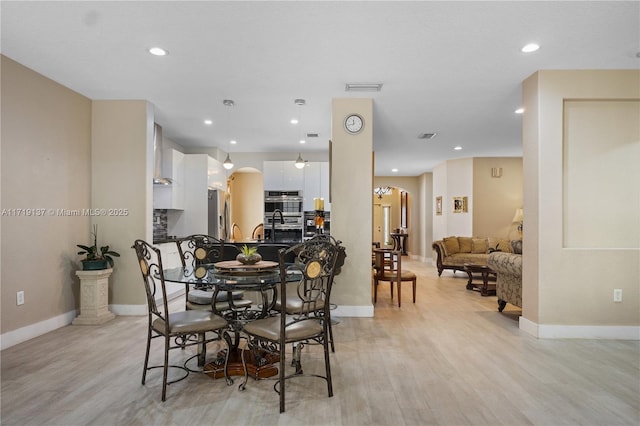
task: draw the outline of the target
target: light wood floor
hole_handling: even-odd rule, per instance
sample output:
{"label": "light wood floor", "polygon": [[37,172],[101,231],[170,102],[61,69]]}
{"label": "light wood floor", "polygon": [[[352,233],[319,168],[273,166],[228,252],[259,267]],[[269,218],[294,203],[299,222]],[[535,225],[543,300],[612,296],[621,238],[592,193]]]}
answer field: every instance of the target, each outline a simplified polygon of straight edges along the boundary
{"label": "light wood floor", "polygon": [[[1,352],[1,425],[202,425],[489,425],[636,425],[640,423],[640,343],[636,341],[538,340],[518,330],[518,310],[509,305],[503,313],[498,313],[496,299],[465,289],[466,277],[446,271],[440,279],[432,266],[406,260],[405,267],[418,273],[418,302],[414,305],[407,285],[401,310],[390,300],[387,284],[381,287],[374,318],[340,318],[334,329],[337,350],[331,357],[335,397],[327,398],[325,382],[311,377],[287,381],[287,412],[278,414],[278,396],[272,389],[273,381],[250,381],[246,391],[194,373],[184,381],[168,386],[168,401],[161,403],[161,370],[150,371],[145,387],[140,384],[146,333],[146,317],[120,317],[100,327],[68,326]],[[303,362],[306,371],[322,370],[322,353],[315,347],[305,351]],[[172,359],[177,362],[186,355],[174,350]],[[161,342],[155,342],[157,350],[161,353]],[[153,358],[160,361],[159,352]]]}

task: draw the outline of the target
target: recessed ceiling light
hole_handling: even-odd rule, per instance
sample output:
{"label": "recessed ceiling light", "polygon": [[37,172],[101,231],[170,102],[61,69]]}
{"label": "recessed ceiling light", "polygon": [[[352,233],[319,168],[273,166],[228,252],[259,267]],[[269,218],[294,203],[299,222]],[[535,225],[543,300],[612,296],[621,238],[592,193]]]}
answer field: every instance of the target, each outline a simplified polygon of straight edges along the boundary
{"label": "recessed ceiling light", "polygon": [[159,56],[164,56],[168,54],[168,51],[159,47],[153,47],[148,50],[152,55]]}
{"label": "recessed ceiling light", "polygon": [[306,142],[306,140],[302,139],[298,142],[301,144],[305,144]]}
{"label": "recessed ceiling light", "polygon": [[347,83],[345,86],[345,91],[351,91],[372,92],[376,92],[381,91],[383,83]]}
{"label": "recessed ceiling light", "polygon": [[304,99],[299,98],[294,100],[294,104],[300,106],[304,106],[306,103],[305,99]]}
{"label": "recessed ceiling light", "polygon": [[523,114],[524,112],[524,108],[519,108],[514,111],[517,114]]}
{"label": "recessed ceiling light", "polygon": [[462,150],[462,147],[461,146],[457,146],[452,149],[456,150]]}
{"label": "recessed ceiling light", "polygon": [[394,173],[397,173],[398,171],[398,169],[396,168],[394,168],[390,170]]}
{"label": "recessed ceiling light", "polygon": [[234,144],[234,145],[238,142],[235,140],[230,140],[230,144]]}
{"label": "recessed ceiling light", "polygon": [[521,48],[521,52],[526,53],[531,53],[537,51],[540,47],[538,44],[534,43],[530,43]]}
{"label": "recessed ceiling light", "polygon": [[294,118],[290,120],[290,123],[293,124],[298,124],[298,119]]}
{"label": "recessed ceiling light", "polygon": [[212,125],[213,123],[213,121],[209,119],[205,119],[207,120],[204,120],[204,124],[208,125]]}

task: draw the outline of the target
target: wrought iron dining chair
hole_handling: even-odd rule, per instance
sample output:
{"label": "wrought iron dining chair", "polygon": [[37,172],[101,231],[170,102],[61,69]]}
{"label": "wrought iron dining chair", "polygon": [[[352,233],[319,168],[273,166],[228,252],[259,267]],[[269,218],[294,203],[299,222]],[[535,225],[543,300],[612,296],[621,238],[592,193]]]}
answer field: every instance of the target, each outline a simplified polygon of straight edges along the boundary
{"label": "wrought iron dining chair", "polygon": [[[330,317],[330,304],[326,303],[329,299],[334,278],[336,262],[343,247],[332,243],[326,239],[312,239],[280,251],[279,256],[280,281],[279,290],[283,300],[287,300],[289,292],[299,297],[300,311],[290,314],[282,313],[247,323],[243,330],[247,337],[249,349],[258,360],[262,359],[261,350],[276,354],[280,358],[279,373],[274,389],[279,393],[280,412],[285,412],[285,380],[295,377],[312,376],[324,379],[327,384],[328,397],[333,396],[329,349],[329,338],[328,333]],[[316,344],[323,347],[325,370],[324,375],[314,374],[304,374],[300,366],[300,358],[304,346]],[[294,345],[293,364],[296,370],[290,374],[286,372],[287,363],[286,348],[289,344]],[[296,261],[292,264],[285,261],[290,253],[296,253]],[[299,277],[293,289],[288,283],[292,275]],[[248,370],[245,368],[245,380],[240,386],[241,391],[245,388],[248,380]]]}
{"label": "wrought iron dining chair", "polygon": [[[176,241],[178,251],[183,267],[192,269],[194,278],[205,279],[211,264],[225,260],[225,252],[228,248],[224,241],[204,234],[195,234]],[[211,310],[213,296],[215,292],[214,286],[210,284],[203,284],[197,285],[185,284],[185,306],[187,310]],[[233,297],[235,308],[245,308],[252,304],[252,300],[245,300],[243,291],[235,291],[230,294],[226,292],[218,292],[215,307],[217,312],[222,312],[230,309],[229,304],[229,296]]]}
{"label": "wrought iron dining chair", "polygon": [[[187,363],[194,358],[198,357],[198,365],[204,365],[207,344],[216,341],[222,340],[222,333],[226,330],[228,325],[226,320],[210,311],[189,310],[177,312],[169,312],[168,302],[160,250],[141,240],[136,240],[132,248],[135,250],[142,275],[148,306],[148,326],[146,352],[142,377],[142,385],[146,382],[147,371],[156,368],[163,368],[162,401],[166,401],[166,393],[167,385],[183,380],[192,372],[201,371],[188,367]],[[169,351],[173,349],[181,349],[198,344],[199,350],[197,354],[187,359],[183,365],[169,365]],[[162,365],[149,366],[151,341],[156,338],[164,338],[164,360]],[[185,373],[180,377],[168,382],[168,374],[169,368],[181,369]],[[226,355],[225,364],[225,373],[229,350],[225,351]]]}
{"label": "wrought iron dining chair", "polygon": [[[286,299],[286,313],[291,314],[300,313],[302,306],[300,299],[295,291],[298,283],[289,283],[289,290],[287,293],[288,295]],[[335,275],[338,275],[339,269],[342,265],[346,256],[344,248],[340,246],[341,242],[330,236],[325,234],[313,236],[316,241],[323,240],[340,247],[337,261],[335,267]],[[333,336],[333,322],[330,317],[330,312],[333,307],[330,304],[328,326],[330,347],[332,352],[335,352],[335,346]],[[296,254],[295,252],[288,252],[285,259],[286,264],[295,262]],[[319,312],[323,312],[325,300],[330,303],[329,295],[328,293],[326,299],[322,299],[317,305]],[[281,293],[278,292],[275,305],[276,311],[281,311]]]}
{"label": "wrought iron dining chair", "polygon": [[403,270],[402,265],[402,255],[400,250],[384,249],[373,249],[375,258],[374,265],[373,283],[374,287],[374,304],[377,303],[377,295],[379,282],[390,282],[390,288],[391,298],[393,301],[393,287],[395,282],[397,284],[398,294],[398,307],[401,308],[401,289],[402,282],[412,282],[413,298],[413,303],[416,303],[416,293],[417,277],[414,272],[407,270]]}

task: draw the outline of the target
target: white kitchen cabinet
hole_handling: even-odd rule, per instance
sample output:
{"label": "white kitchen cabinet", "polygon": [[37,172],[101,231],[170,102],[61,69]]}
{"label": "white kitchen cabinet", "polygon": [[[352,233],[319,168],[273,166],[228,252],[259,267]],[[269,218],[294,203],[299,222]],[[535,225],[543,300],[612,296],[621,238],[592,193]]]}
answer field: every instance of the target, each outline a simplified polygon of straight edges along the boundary
{"label": "white kitchen cabinet", "polygon": [[226,180],[227,182],[226,170],[221,162],[211,157],[208,157],[208,166],[207,173],[208,189],[216,189],[226,191]]}
{"label": "white kitchen cabinet", "polygon": [[303,211],[312,211],[315,209],[314,198],[323,198],[325,211],[330,211],[329,196],[329,167],[328,162],[307,162],[304,172]]}
{"label": "white kitchen cabinet", "polygon": [[[167,243],[155,244],[154,246],[160,249],[163,266],[164,269],[182,267],[182,263],[176,242],[169,242]],[[172,299],[182,295],[185,293],[185,285],[180,283],[166,282],[167,298]]]}
{"label": "white kitchen cabinet", "polygon": [[304,169],[295,168],[294,161],[263,161],[263,174],[264,190],[271,190],[300,191],[304,189]]}
{"label": "white kitchen cabinet", "polygon": [[168,177],[172,179],[172,183],[168,185],[163,185],[155,184],[153,188],[154,193],[153,198],[153,205],[154,209],[161,209],[184,210],[184,192],[185,188],[184,169],[184,154],[174,149],[168,149],[163,152],[163,176]]}

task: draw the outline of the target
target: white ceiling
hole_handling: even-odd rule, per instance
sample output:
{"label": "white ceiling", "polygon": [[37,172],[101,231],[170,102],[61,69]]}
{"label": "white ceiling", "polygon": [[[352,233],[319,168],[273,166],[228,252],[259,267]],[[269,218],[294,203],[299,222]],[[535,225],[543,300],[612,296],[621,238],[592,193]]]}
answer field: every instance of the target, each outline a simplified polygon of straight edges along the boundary
{"label": "white ceiling", "polygon": [[[184,146],[216,147],[233,152],[305,152],[327,150],[330,137],[331,99],[346,97],[370,97],[374,99],[374,148],[376,152],[375,175],[391,175],[395,166],[400,176],[417,176],[447,159],[480,156],[521,156],[521,117],[513,112],[521,103],[521,82],[539,69],[636,69],[640,67],[640,2],[555,1],[551,2],[472,2],[392,1],[340,2],[318,1],[284,2],[161,1],[155,2],[30,2],[1,1],[1,53],[92,99],[147,99],[156,106],[156,121],[163,126],[165,136]],[[347,93],[343,87],[348,83],[384,83],[381,93]],[[530,54],[520,53],[520,48],[531,41],[541,45],[540,51]],[[153,45],[167,49],[170,55],[156,58],[146,52]],[[319,137],[301,145],[297,142],[303,133],[319,133]],[[419,140],[419,133],[438,132],[433,140]],[[222,99],[234,99],[235,108],[223,107]],[[307,105],[300,108],[293,103],[296,98],[305,98]],[[296,127],[288,122],[293,116],[302,120]],[[239,142],[231,148],[228,141],[232,136]],[[207,117],[215,122],[209,127],[202,123]]]}

